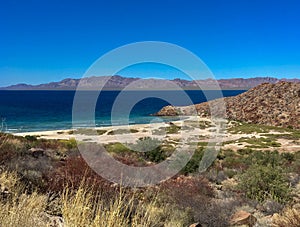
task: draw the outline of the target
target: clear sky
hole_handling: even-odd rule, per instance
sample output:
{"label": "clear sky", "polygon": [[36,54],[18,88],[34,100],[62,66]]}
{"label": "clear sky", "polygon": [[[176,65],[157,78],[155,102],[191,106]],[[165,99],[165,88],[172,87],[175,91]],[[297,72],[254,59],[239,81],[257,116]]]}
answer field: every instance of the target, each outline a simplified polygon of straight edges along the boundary
{"label": "clear sky", "polygon": [[[32,0],[2,0],[0,6],[0,86],[4,86],[17,83],[30,83],[35,84],[60,80],[68,77],[80,78],[88,67],[103,54],[121,45],[139,41],[162,41],[174,43],[188,49],[198,55],[208,66],[218,78],[266,76],[272,76],[280,78],[300,78],[300,1],[296,0],[196,0],[100,0],[96,1]],[[143,67],[137,67],[137,71],[131,70],[132,76],[143,76]]]}

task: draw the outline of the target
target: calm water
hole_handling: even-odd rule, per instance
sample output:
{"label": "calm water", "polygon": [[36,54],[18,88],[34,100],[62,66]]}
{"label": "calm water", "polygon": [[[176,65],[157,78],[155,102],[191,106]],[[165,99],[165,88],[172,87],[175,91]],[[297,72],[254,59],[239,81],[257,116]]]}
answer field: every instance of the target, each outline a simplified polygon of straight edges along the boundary
{"label": "calm water", "polygon": [[[49,130],[68,129],[72,128],[72,110],[75,91],[0,91],[0,128],[3,131],[16,132]],[[129,122],[133,124],[148,123],[155,118],[149,115],[156,112],[169,103],[161,99],[154,97],[166,97],[171,99],[174,105],[186,105],[190,104],[182,96],[178,91],[127,91],[125,97],[123,94],[122,107],[118,110],[120,119],[122,118],[122,108],[126,109],[127,103],[132,103],[136,98],[143,97],[150,97],[141,100],[134,105],[130,112]],[[99,96],[95,110],[95,120],[97,126],[104,126],[111,125],[111,111],[114,103],[120,92],[118,91],[102,91]],[[204,95],[202,91],[185,91],[193,103],[198,103],[220,97],[215,91],[209,91]],[[241,90],[227,90],[222,92],[224,96],[233,96],[245,92]]]}

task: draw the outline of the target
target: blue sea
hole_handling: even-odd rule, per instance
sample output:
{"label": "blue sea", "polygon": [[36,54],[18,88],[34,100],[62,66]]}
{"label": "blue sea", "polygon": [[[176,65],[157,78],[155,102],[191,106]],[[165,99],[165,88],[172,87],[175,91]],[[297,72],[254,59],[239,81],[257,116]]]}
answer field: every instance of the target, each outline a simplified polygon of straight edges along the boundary
{"label": "blue sea", "polygon": [[[9,91],[2,90],[0,93],[0,130],[13,133],[20,132],[70,129],[73,127],[72,122],[72,110],[75,91]],[[148,97],[139,101],[131,108],[129,120],[129,124],[141,124],[151,122],[155,117],[150,115],[158,111],[163,107],[170,103],[157,97],[172,97],[173,101],[172,105],[182,106],[190,104],[186,99],[181,98],[181,94],[177,91],[126,91],[128,95],[128,100],[131,97]],[[102,91],[99,95],[95,109],[95,118],[96,126],[108,126],[112,124],[111,119],[111,113],[113,105],[121,91]],[[197,90],[184,91],[186,92],[193,104],[204,102],[211,99],[207,94],[212,98],[215,91],[206,91],[205,94],[201,91]],[[234,96],[244,92],[244,90],[223,90],[223,97]],[[123,104],[126,109],[126,95],[123,99]],[[122,117],[122,107],[118,110]],[[220,94],[215,97],[219,98]],[[131,103],[132,99],[127,102]]]}

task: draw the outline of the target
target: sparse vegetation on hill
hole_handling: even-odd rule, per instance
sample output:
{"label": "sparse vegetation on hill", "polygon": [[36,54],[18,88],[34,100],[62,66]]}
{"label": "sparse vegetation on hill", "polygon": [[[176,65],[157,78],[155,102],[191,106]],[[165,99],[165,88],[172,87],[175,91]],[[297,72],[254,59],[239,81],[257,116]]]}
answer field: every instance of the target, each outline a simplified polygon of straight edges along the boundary
{"label": "sparse vegetation on hill", "polygon": [[[236,96],[223,98],[223,101],[226,106],[226,118],[256,124],[296,128],[300,128],[300,83],[286,82],[282,81],[275,84],[265,83],[251,89],[246,92]],[[211,112],[210,108],[215,108],[214,116],[219,114],[223,117],[222,111],[219,111],[220,107],[218,107],[220,100],[213,100],[213,101],[197,104],[192,107],[177,107],[167,106],[160,110],[156,115],[161,116],[176,115],[180,114],[187,115],[191,114],[195,107],[199,116],[209,116]]]}

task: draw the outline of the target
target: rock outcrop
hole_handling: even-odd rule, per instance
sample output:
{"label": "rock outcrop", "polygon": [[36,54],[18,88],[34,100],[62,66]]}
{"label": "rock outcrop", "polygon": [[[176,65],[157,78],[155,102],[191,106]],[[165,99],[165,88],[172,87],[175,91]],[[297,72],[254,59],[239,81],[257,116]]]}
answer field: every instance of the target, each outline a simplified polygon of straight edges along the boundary
{"label": "rock outcrop", "polygon": [[253,215],[245,211],[241,210],[239,211],[237,211],[231,218],[230,222],[231,226],[247,226],[251,227],[254,226],[257,220]]}
{"label": "rock outcrop", "polygon": [[206,117],[211,116],[213,108],[213,116],[222,116],[222,105],[217,105],[224,102],[226,109],[224,112],[226,118],[241,121],[258,124],[287,127],[300,128],[300,83],[295,83],[282,81],[275,84],[265,83],[251,89],[246,92],[236,96],[219,99],[194,105],[195,106],[179,107],[167,106],[163,108],[157,113],[154,115],[161,116],[168,116],[170,112],[174,117],[174,113],[186,115],[190,115],[195,108],[199,116]]}

